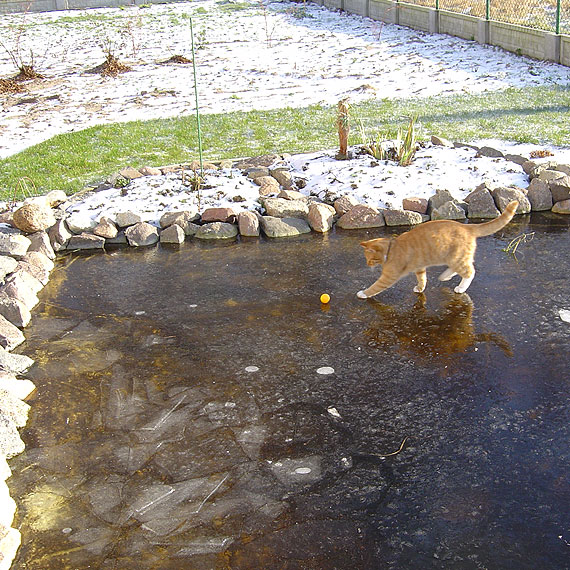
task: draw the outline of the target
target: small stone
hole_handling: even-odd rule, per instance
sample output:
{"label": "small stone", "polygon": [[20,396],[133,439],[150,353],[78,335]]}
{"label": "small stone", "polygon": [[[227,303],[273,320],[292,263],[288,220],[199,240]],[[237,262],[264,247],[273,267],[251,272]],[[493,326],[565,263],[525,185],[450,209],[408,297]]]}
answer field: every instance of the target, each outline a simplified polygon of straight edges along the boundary
{"label": "small stone", "polygon": [[144,176],[157,176],[162,174],[161,170],[158,168],[147,166],[145,166],[141,168],[140,167],[139,172]]}
{"label": "small stone", "polygon": [[272,176],[266,176],[255,179],[254,182],[259,184],[259,196],[268,196],[273,194],[277,194],[280,190],[279,183]]}
{"label": "small stone", "polygon": [[29,251],[22,259],[22,261],[30,265],[38,267],[48,272],[50,272],[54,267],[54,262],[48,256],[41,252],[37,251]]}
{"label": "small stone", "polygon": [[373,207],[366,205],[357,205],[339,219],[337,223],[337,226],[343,229],[360,229],[380,227],[385,225],[383,214]]}
{"label": "small stone", "polygon": [[422,214],[427,214],[428,208],[428,200],[424,198],[416,197],[411,197],[407,198],[404,198],[402,202],[403,208],[405,210],[416,212]]}
{"label": "small stone", "polygon": [[306,196],[300,192],[293,190],[287,190],[285,189],[280,191],[277,197],[289,200],[307,200],[307,196]]}
{"label": "small stone", "polygon": [[31,243],[28,249],[28,253],[33,252],[37,252],[43,254],[51,260],[55,259],[56,255],[50,240],[49,233],[42,231],[26,236],[30,239]]}
{"label": "small stone", "polygon": [[554,180],[549,183],[550,190],[552,194],[553,201],[556,202],[562,201],[570,199],[570,175],[564,175],[561,178]]}
{"label": "small stone", "polygon": [[238,218],[238,227],[240,235],[247,237],[258,237],[260,234],[260,225],[258,216],[255,212],[245,211],[239,213]]}
{"label": "small stone", "polygon": [[251,167],[246,169],[245,169],[244,173],[246,177],[251,179],[255,181],[262,178],[271,177],[270,173],[269,168],[265,167]]}
{"label": "small stone", "polygon": [[334,368],[327,366],[323,366],[325,367],[321,367],[316,370],[317,373],[323,375],[329,375],[334,373],[335,372]]}
{"label": "small stone", "polygon": [[64,203],[68,200],[68,198],[65,192],[61,190],[54,190],[49,192],[45,195],[45,199],[50,208],[55,208]]}
{"label": "small stone", "polygon": [[176,224],[172,224],[167,228],[162,231],[160,235],[160,243],[178,244],[182,244],[185,240],[186,235],[184,231],[181,227]]}
{"label": "small stone", "polygon": [[119,171],[120,176],[130,180],[141,178],[143,175],[140,171],[130,166],[129,166]]}
{"label": "small stone", "polygon": [[431,135],[431,143],[436,146],[442,146],[450,148],[453,148],[453,144],[449,141],[443,138],[439,137],[435,135]]}
{"label": "small stone", "polygon": [[31,312],[22,301],[15,297],[11,297],[4,292],[0,293],[0,314],[17,327],[26,327],[29,323],[31,319]]}
{"label": "small stone", "polygon": [[274,169],[270,170],[270,174],[274,177],[281,186],[286,189],[289,190],[293,188],[293,181],[292,176],[288,169],[281,169],[277,168],[279,169]]}
{"label": "small stone", "polygon": [[53,250],[56,252],[66,248],[69,241],[73,234],[69,230],[66,221],[61,219],[56,222],[56,224],[49,229],[48,234]]}
{"label": "small stone", "polygon": [[484,146],[479,149],[475,157],[504,158],[504,153],[494,148],[488,146]]}
{"label": "small stone", "polygon": [[560,214],[570,214],[570,199],[566,200],[555,203],[552,209],[552,212]]}
{"label": "small stone", "polygon": [[189,223],[199,218],[197,210],[193,211],[185,210],[183,211],[177,211],[165,212],[161,217],[159,221],[160,228],[166,228],[171,225],[175,224],[179,226],[184,230]]}
{"label": "small stone", "polygon": [[18,263],[14,258],[10,256],[0,255],[0,281],[4,280],[7,275],[15,271],[18,265]]}
{"label": "small stone", "polygon": [[149,246],[155,244],[159,241],[159,235],[156,227],[146,222],[140,222],[128,227],[125,231],[125,235],[130,246],[139,247]]}
{"label": "small stone", "polygon": [[13,354],[0,347],[0,370],[15,374],[22,374],[34,364],[33,360],[25,355]]}

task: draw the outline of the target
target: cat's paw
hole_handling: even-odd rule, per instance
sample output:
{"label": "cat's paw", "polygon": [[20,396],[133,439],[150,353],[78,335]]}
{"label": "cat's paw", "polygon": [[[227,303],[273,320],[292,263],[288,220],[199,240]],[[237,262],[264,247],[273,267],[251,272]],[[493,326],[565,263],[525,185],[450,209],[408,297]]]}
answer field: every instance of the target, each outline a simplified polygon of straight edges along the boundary
{"label": "cat's paw", "polygon": [[417,286],[416,285],[413,289],[414,292],[417,293],[423,293],[425,289],[425,287],[421,288]]}
{"label": "cat's paw", "polygon": [[361,299],[365,299],[368,298],[368,297],[364,291],[365,290],[362,290],[357,292],[357,297]]}

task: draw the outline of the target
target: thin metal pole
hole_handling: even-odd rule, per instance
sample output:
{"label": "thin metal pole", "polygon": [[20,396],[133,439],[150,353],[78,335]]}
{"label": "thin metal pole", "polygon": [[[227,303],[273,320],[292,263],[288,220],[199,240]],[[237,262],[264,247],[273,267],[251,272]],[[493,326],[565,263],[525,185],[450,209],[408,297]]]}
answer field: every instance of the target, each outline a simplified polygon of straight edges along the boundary
{"label": "thin metal pole", "polygon": [[561,11],[561,0],[557,0],[556,19],[556,30],[555,32],[557,35],[560,34]]}
{"label": "thin metal pole", "polygon": [[192,49],[192,56],[193,68],[194,80],[195,94],[196,114],[198,138],[199,158],[200,164],[201,176],[203,176],[203,165],[202,144],[201,129],[199,108],[198,95],[197,82],[195,50],[194,42],[193,25],[192,18],[190,18],[191,43]]}
{"label": "thin metal pole", "polygon": [[486,0],[486,20],[490,20],[490,0]]}

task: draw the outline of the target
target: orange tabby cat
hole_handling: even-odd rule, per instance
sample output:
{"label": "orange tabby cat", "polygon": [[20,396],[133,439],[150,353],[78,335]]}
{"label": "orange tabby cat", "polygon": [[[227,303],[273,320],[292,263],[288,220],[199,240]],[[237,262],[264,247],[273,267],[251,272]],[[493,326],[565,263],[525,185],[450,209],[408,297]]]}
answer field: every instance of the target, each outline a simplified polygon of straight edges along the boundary
{"label": "orange tabby cat", "polygon": [[518,206],[518,201],[512,201],[498,218],[482,224],[464,224],[448,220],[428,221],[397,237],[372,239],[361,243],[369,266],[382,265],[382,274],[378,280],[368,288],[357,293],[358,298],[368,298],[380,293],[394,284],[401,278],[412,272],[416,273],[417,284],[413,292],[422,293],[426,285],[426,267],[444,265],[448,267],[438,278],[442,281],[447,281],[457,274],[463,279],[455,289],[456,294],[465,292],[473,280],[475,272],[473,264],[476,247],[476,238],[493,234],[505,226],[513,217]]}

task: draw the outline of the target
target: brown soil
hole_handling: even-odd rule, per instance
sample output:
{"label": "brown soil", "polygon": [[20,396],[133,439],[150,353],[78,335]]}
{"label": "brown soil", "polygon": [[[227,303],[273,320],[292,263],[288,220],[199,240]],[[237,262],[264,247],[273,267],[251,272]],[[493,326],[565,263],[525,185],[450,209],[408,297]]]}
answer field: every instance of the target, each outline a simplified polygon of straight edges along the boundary
{"label": "brown soil", "polygon": [[90,70],[90,73],[98,73],[104,76],[108,76],[115,77],[120,74],[126,72],[131,71],[131,67],[121,62],[112,54],[108,54],[105,62],[102,64]]}
{"label": "brown soil", "polygon": [[27,65],[23,65],[19,68],[19,72],[14,78],[15,81],[25,81],[35,79],[42,79],[45,77],[35,70],[33,66]]}
{"label": "brown soil", "polygon": [[180,55],[174,55],[167,60],[161,63],[165,64],[169,64],[173,63],[180,64],[191,64],[192,60]]}

